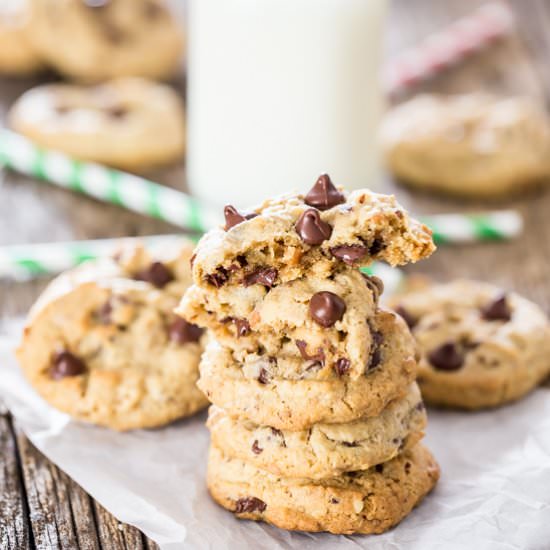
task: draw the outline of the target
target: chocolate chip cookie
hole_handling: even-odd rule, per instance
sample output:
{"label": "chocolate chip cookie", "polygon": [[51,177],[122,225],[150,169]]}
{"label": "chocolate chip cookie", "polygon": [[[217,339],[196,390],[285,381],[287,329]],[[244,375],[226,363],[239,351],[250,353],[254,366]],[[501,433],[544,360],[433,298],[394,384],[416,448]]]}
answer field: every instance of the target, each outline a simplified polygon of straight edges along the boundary
{"label": "chocolate chip cookie", "polygon": [[196,384],[203,334],[201,329],[175,316],[172,310],[190,282],[189,260],[193,246],[184,240],[166,249],[152,252],[139,245],[124,247],[116,258],[90,262],[59,277],[51,284],[32,309],[17,354],[21,366],[28,380],[46,401],[77,419],[121,430],[159,426],[198,411],[208,403]]}
{"label": "chocolate chip cookie", "polygon": [[382,533],[402,520],[434,486],[439,477],[439,467],[428,450],[418,444],[390,461],[366,470],[345,473],[335,478],[316,480],[279,477],[255,467],[252,463],[225,456],[215,445],[211,447],[209,459],[207,480],[210,493],[219,504],[241,518],[266,521],[284,529],[312,531],[325,531],[341,534],[361,533],[365,534]]}
{"label": "chocolate chip cookie", "polygon": [[391,402],[377,417],[365,418],[342,424],[315,424],[305,431],[282,431],[270,426],[260,425],[252,421],[243,421],[230,416],[221,408],[214,406],[210,408],[208,423],[213,444],[225,454],[240,459],[272,474],[287,477],[317,479],[336,477],[347,471],[367,470],[373,466],[392,459],[405,449],[412,447],[422,438],[426,420],[426,415],[418,387],[414,382],[406,395]]}
{"label": "chocolate chip cookie", "polygon": [[[289,365],[289,360],[255,354],[248,356],[244,362],[237,362],[230,350],[214,340],[208,344],[200,364],[200,379],[198,384],[210,401],[226,410],[228,414],[282,430],[303,430],[318,422],[327,423],[351,422],[362,417],[378,416],[390,402],[406,394],[411,383],[416,376],[415,343],[403,321],[397,315],[380,309],[370,321],[377,335],[377,345],[366,369],[361,377],[351,377],[345,368],[319,369],[315,361],[296,359],[297,365]],[[285,378],[285,372],[304,372],[300,377]],[[309,369],[303,365],[315,364]]]}
{"label": "chocolate chip cookie", "polygon": [[388,114],[382,128],[382,141],[388,167],[403,182],[419,188],[468,197],[490,197],[522,192],[529,187],[550,180],[550,121],[544,108],[531,99],[521,97],[501,98],[485,94],[476,93],[467,95],[447,96],[421,95],[396,108]]}
{"label": "chocolate chip cookie", "polygon": [[88,87],[65,84],[48,84],[27,91],[13,106],[9,114],[10,125],[17,131],[42,146],[61,151],[80,159],[114,166],[130,170],[143,169],[176,161],[183,156],[185,145],[185,119],[182,101],[173,89],[165,85],[137,78],[121,78],[96,86]]}
{"label": "chocolate chip cookie", "polygon": [[34,47],[51,66],[64,75],[83,81],[98,81],[125,76],[136,76],[154,78],[165,78],[174,75],[180,62],[183,46],[182,29],[162,0],[33,0],[30,36]]}
{"label": "chocolate chip cookie", "polygon": [[470,409],[497,406],[524,396],[550,374],[550,326],[547,317],[539,307],[516,293],[508,292],[488,284],[474,281],[459,280],[444,284],[432,284],[395,297],[391,303],[408,323],[421,349],[418,381],[424,398],[429,404]]}
{"label": "chocolate chip cookie", "polygon": [[374,260],[381,260],[396,265],[413,262],[429,256],[435,249],[429,228],[412,219],[392,196],[378,194],[365,190],[357,190],[349,193],[335,186],[327,175],[322,175],[308,193],[293,193],[267,201],[249,212],[238,212],[232,207],[225,207],[226,225],[210,231],[202,238],[196,249],[193,262],[193,276],[195,284],[210,291],[213,297],[217,290],[227,285],[237,286],[258,285],[271,288],[279,284],[307,276],[325,278],[342,268],[367,266]]}

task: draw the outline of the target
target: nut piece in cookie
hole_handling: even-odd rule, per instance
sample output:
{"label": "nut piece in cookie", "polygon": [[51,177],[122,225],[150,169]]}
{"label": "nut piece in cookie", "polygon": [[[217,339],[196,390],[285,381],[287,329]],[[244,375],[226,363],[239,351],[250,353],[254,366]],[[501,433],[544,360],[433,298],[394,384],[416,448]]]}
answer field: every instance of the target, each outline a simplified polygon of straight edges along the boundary
{"label": "nut piece in cookie", "polygon": [[487,283],[464,280],[458,280],[445,284],[427,284],[423,287],[407,291],[392,298],[390,303],[407,322],[420,348],[419,376],[418,380],[425,402],[435,405],[472,409],[497,406],[518,399],[528,393],[550,374],[550,324],[545,314],[538,306],[513,292],[505,292]]}
{"label": "nut piece in cookie", "polygon": [[518,193],[533,185],[550,180],[550,120],[543,107],[530,98],[524,97],[502,98],[480,93],[452,96],[421,95],[393,109],[387,116],[382,128],[382,141],[388,168],[402,181],[412,186],[433,191],[470,197],[494,197]]}
{"label": "nut piece in cookie", "polygon": [[63,274],[51,283],[31,311],[17,355],[22,369],[31,384],[47,402],[77,419],[119,430],[160,426],[176,419],[192,414],[206,406],[206,398],[196,386],[204,330],[176,316],[173,311],[181,295],[189,285],[191,279],[189,263],[193,245],[179,238],[163,250],[150,250],[140,245],[124,246],[114,258],[90,262]]}

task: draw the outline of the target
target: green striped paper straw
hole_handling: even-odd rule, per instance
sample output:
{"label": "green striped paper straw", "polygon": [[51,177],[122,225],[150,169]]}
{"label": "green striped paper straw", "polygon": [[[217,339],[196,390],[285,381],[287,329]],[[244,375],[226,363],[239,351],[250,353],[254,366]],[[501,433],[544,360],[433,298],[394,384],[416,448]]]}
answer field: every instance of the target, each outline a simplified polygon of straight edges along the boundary
{"label": "green striped paper straw", "polygon": [[523,220],[519,212],[512,210],[503,210],[469,214],[441,214],[420,217],[421,221],[433,230],[433,237],[436,244],[455,244],[485,241],[494,241],[511,239],[519,235],[523,229]]}
{"label": "green striped paper straw", "polygon": [[59,152],[42,149],[24,137],[5,129],[0,129],[0,163],[16,171],[48,182],[61,187],[90,196],[103,201],[123,207],[129,210],[157,218],[194,232],[201,233],[221,221],[220,215],[203,206],[194,198],[181,192],[134,175],[93,163],[79,161]]}
{"label": "green striped paper straw", "polygon": [[[54,275],[71,268],[84,262],[113,254],[122,243],[138,240],[144,242],[147,246],[160,247],[176,242],[183,237],[176,235],[162,235],[154,236],[76,241],[32,244],[0,246],[0,279],[7,278],[19,281],[26,281],[40,276]],[[396,289],[402,281],[403,275],[402,271],[381,263],[376,263],[362,271],[379,277],[383,280],[388,293]]]}
{"label": "green striped paper straw", "polygon": [[175,235],[159,235],[161,236],[129,237],[105,239],[46,243],[0,246],[0,278],[7,278],[19,281],[26,281],[40,276],[57,274],[80,264],[86,261],[112,255],[124,242],[138,240],[152,247],[175,243],[183,237]]}

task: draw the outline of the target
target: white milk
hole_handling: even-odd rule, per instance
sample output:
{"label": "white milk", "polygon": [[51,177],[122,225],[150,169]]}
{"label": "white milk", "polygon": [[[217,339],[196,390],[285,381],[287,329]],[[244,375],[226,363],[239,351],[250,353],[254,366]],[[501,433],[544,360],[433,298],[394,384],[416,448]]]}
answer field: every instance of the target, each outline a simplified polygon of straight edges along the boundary
{"label": "white milk", "polygon": [[269,196],[293,189],[308,190],[322,172],[328,172],[335,183],[351,188],[376,186],[378,174],[376,136],[383,105],[379,74],[382,49],[382,37],[387,0],[191,0],[189,15],[188,129],[188,179],[191,190],[196,196],[219,205],[230,203],[240,207],[251,205]]}

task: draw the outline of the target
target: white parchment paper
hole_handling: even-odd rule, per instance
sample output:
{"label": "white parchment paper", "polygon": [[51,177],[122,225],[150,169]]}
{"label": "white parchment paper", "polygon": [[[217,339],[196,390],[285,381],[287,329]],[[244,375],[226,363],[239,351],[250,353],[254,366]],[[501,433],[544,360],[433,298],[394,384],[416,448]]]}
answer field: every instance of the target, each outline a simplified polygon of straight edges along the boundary
{"label": "white parchment paper", "polygon": [[121,434],[77,423],[48,406],[23,379],[12,353],[17,337],[12,335],[0,335],[0,396],[34,445],[69,475],[120,520],[136,526],[166,550],[185,548],[226,550],[245,549],[351,549],[366,548],[370,550],[497,549],[546,550],[550,548],[550,388],[541,388],[519,403],[490,412],[464,413],[430,411],[427,441],[442,467],[442,477],[435,491],[398,527],[383,535],[350,537],[321,534],[290,533],[258,523],[237,520],[213,503],[206,492],[204,480],[208,440],[204,414],[162,429]]}

